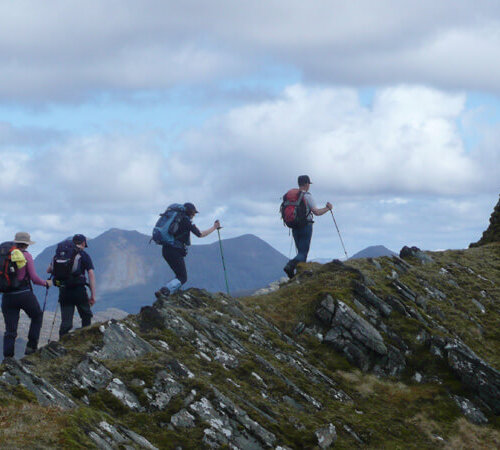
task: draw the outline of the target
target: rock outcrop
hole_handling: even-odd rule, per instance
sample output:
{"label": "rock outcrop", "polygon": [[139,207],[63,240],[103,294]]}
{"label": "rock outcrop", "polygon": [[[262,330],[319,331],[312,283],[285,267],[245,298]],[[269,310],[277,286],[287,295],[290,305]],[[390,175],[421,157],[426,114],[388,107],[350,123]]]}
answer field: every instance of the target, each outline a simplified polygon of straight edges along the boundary
{"label": "rock outcrop", "polygon": [[475,243],[472,243],[468,246],[471,248],[478,247],[490,243],[496,242],[500,242],[500,198],[496,205],[490,217],[489,224],[488,228],[484,231],[482,236],[480,240]]}

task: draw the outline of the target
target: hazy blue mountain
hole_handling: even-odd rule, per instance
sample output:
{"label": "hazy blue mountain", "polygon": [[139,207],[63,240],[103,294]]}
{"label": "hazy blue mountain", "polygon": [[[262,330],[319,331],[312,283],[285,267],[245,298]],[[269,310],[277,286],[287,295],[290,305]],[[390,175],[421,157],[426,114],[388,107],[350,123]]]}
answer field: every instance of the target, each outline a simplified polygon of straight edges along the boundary
{"label": "hazy blue mountain", "polygon": [[[112,307],[131,312],[137,312],[141,306],[151,303],[152,294],[174,275],[161,256],[161,247],[153,243],[149,244],[150,237],[135,231],[111,229],[88,242],[88,252],[91,256],[95,265],[98,290],[98,302],[95,307],[96,310]],[[223,249],[231,295],[260,288],[283,276],[282,268],[288,259],[261,239],[253,235],[247,234],[235,238],[222,240]],[[188,275],[188,281],[184,287],[197,287],[206,289],[211,292],[226,291],[219,242],[205,245],[192,245],[186,260]],[[55,252],[56,244],[41,252],[35,260],[36,269],[40,275],[44,274]],[[49,296],[48,309],[54,309],[56,302],[57,288],[51,288]]]}
{"label": "hazy blue mountain", "polygon": [[370,246],[358,252],[348,259],[368,258],[369,257],[374,258],[384,256],[398,255],[394,252],[382,245],[377,245],[375,246]]}

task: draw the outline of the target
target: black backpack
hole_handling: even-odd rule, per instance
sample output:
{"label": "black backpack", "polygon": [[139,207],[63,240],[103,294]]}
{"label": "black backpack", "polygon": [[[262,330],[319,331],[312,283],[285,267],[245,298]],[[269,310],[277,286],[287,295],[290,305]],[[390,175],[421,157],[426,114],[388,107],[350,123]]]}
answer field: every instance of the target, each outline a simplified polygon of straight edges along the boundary
{"label": "black backpack", "polygon": [[85,276],[82,269],[81,258],[81,251],[71,240],[67,240],[59,243],[57,246],[55,255],[52,261],[52,275],[55,287],[74,287],[82,285],[85,285]]}
{"label": "black backpack", "polygon": [[27,280],[18,280],[17,274],[18,270],[17,264],[11,260],[11,254],[13,250],[18,249],[15,243],[11,241],[0,243],[0,292],[4,293],[18,290],[24,284],[26,284]]}

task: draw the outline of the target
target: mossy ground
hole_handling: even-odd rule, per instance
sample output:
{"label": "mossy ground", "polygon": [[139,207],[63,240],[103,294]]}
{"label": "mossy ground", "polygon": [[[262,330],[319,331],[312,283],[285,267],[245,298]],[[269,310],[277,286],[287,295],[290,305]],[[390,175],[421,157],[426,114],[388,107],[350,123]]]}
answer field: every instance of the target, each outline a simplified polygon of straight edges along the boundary
{"label": "mossy ground", "polygon": [[[167,329],[155,329],[141,333],[134,316],[127,318],[128,324],[147,341],[160,340],[167,342],[171,351],[154,352],[133,360],[121,361],[103,361],[104,365],[123,381],[145,407],[148,401],[142,388],[134,386],[133,380],[143,380],[146,387],[151,387],[157,373],[175,359],[182,362],[197,377],[183,379],[184,393],[172,400],[164,411],[148,413],[132,412],[107,391],[91,392],[76,388],[70,392],[77,402],[87,395],[91,406],[80,405],[76,410],[66,412],[39,406],[31,395],[21,388],[0,391],[0,442],[19,446],[35,433],[41,434],[40,448],[92,448],[87,435],[101,420],[124,425],[136,431],[160,448],[200,448],[205,424],[197,422],[195,428],[188,431],[169,429],[170,417],[183,408],[183,400],[192,390],[196,391],[196,400],[205,397],[213,399],[212,385],[245,410],[250,417],[277,436],[277,445],[286,445],[291,448],[313,448],[318,443],[313,432],[329,423],[336,425],[338,436],[336,448],[354,448],[362,446],[348,430],[352,430],[369,448],[492,448],[500,446],[500,420],[491,415],[489,425],[479,427],[466,421],[449,394],[470,395],[442,361],[431,355],[428,350],[416,337],[425,326],[394,311],[384,323],[401,336],[409,347],[408,368],[401,379],[381,378],[360,371],[349,364],[345,357],[326,346],[314,335],[304,333],[296,338],[304,350],[303,357],[336,383],[354,401],[342,402],[335,399],[324,382],[315,382],[285,361],[275,357],[279,353],[294,355],[297,349],[270,328],[261,332],[268,346],[261,346],[244,331],[245,319],[228,314],[208,296],[204,299],[209,306],[195,311],[224,325],[250,352],[238,355],[239,366],[234,369],[224,368],[218,361],[204,359],[195,345],[186,342]],[[309,327],[321,325],[313,314],[327,293],[357,309],[353,293],[353,280],[361,280],[357,269],[373,282],[372,291],[380,297],[397,294],[391,280],[394,271],[398,272],[400,281],[422,296],[428,297],[426,310],[415,304],[411,305],[424,317],[429,316],[452,333],[459,335],[476,353],[498,369],[500,365],[500,244],[490,245],[468,250],[430,253],[434,261],[426,264],[410,259],[411,268],[405,272],[398,269],[390,258],[378,258],[381,269],[365,258],[347,263],[353,270],[345,270],[336,263],[300,265],[299,283],[292,281],[277,291],[266,295],[240,299],[240,304],[247,317],[261,316],[290,336],[300,321]],[[79,360],[103,341],[97,325],[64,338],[62,343],[69,351],[65,357],[44,361],[38,353],[29,357],[36,373],[59,386]],[[308,402],[278,374],[269,372],[253,357],[252,351],[264,358],[301,391],[321,402],[322,408],[318,409]],[[425,282],[446,294],[446,299],[433,298],[425,288]],[[412,378],[416,371],[439,380],[418,383]],[[179,314],[196,327],[193,311],[178,309]],[[473,297],[486,307],[485,315],[472,303]],[[439,334],[430,324],[427,332]],[[284,395],[296,402],[284,401]],[[15,411],[20,408],[22,412],[17,417]],[[241,327],[228,324],[232,320]],[[443,314],[435,314],[437,307]]]}

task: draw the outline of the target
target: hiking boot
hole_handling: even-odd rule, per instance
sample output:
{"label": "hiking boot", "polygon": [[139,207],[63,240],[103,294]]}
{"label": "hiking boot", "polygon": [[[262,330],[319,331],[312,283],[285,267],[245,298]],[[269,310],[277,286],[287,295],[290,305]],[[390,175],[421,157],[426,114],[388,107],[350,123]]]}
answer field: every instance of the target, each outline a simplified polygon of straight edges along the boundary
{"label": "hiking boot", "polygon": [[26,346],[25,353],[25,355],[30,355],[36,352],[37,350],[38,349],[28,346]]}
{"label": "hiking boot", "polygon": [[155,296],[158,298],[164,298],[169,296],[170,294],[170,290],[166,287],[162,287],[160,290],[155,292]]}
{"label": "hiking boot", "polygon": [[295,270],[292,264],[288,263],[287,263],[283,269],[289,278],[289,279],[293,278],[295,274]]}

